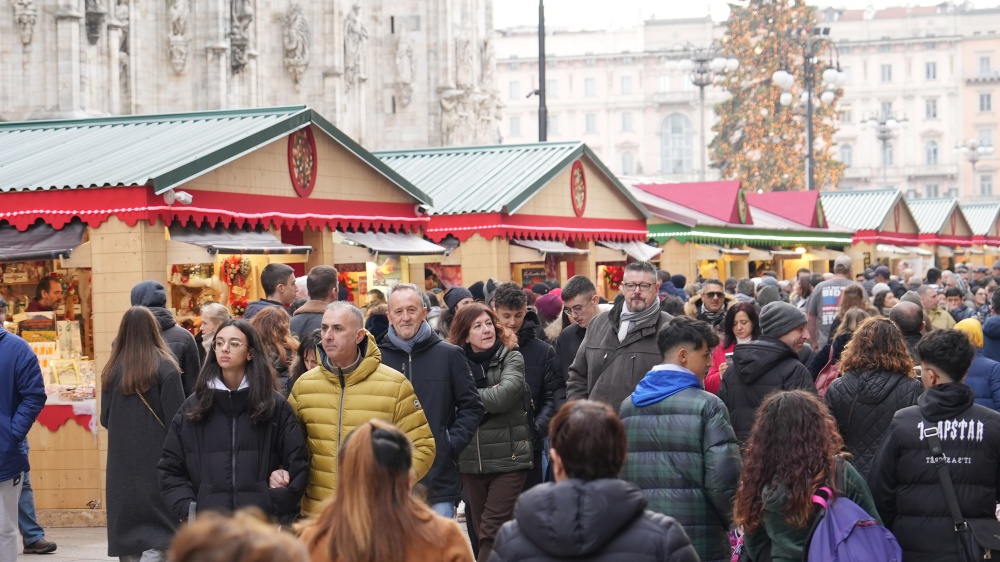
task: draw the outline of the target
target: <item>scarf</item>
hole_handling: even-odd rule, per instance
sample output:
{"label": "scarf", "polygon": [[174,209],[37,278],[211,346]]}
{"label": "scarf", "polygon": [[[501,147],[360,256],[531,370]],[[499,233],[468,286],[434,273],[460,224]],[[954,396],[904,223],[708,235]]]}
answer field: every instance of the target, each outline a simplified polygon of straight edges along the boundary
{"label": "scarf", "polygon": [[640,311],[636,312],[630,312],[625,304],[622,305],[622,309],[618,333],[618,338],[621,343],[628,334],[635,330],[636,326],[644,321],[654,317],[659,314],[660,310],[655,303]]}
{"label": "scarf", "polygon": [[633,404],[638,407],[642,407],[657,403],[668,397],[688,388],[703,388],[701,381],[689,370],[681,366],[670,364],[661,364],[653,367],[639,383],[632,395]]}
{"label": "scarf", "polygon": [[699,315],[703,318],[708,322],[712,324],[716,324],[725,316],[726,312],[726,308],[724,305],[719,311],[711,312],[706,309],[703,302],[700,307],[700,311]]}
{"label": "scarf", "polygon": [[402,339],[390,324],[387,335],[392,344],[409,355],[411,354],[414,346],[430,338],[434,333],[427,321],[423,321],[414,337],[408,340]]}
{"label": "scarf", "polygon": [[494,345],[490,349],[479,352],[475,352],[470,349],[466,350],[466,355],[469,361],[481,366],[487,365],[502,345],[500,338],[496,338]]}

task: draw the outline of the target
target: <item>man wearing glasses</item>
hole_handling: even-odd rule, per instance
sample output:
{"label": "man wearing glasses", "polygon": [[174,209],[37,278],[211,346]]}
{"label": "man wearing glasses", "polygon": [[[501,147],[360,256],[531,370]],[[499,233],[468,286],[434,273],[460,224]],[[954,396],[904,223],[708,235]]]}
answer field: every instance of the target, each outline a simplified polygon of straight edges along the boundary
{"label": "man wearing glasses", "polygon": [[627,265],[623,276],[622,291],[609,312],[598,314],[588,324],[584,338],[572,364],[568,369],[567,396],[568,400],[585,399],[601,401],[610,405],[617,411],[624,400],[634,391],[637,384],[650,369],[662,360],[656,341],[657,331],[673,316],[659,311],[655,267],[650,263],[637,261]]}
{"label": "man wearing glasses", "polygon": [[586,333],[588,325],[599,312],[598,305],[599,298],[594,283],[585,276],[577,275],[567,281],[561,291],[561,297],[566,312],[573,323],[562,330],[560,334],[554,343],[556,358],[553,366],[557,373],[562,376],[564,381],[568,379],[569,368],[574,360]]}
{"label": "man wearing glasses", "polygon": [[732,302],[735,302],[735,297],[725,294],[723,282],[718,279],[708,279],[703,285],[700,295],[693,298],[685,304],[684,311],[685,315],[708,323],[717,328],[724,319],[728,308]]}

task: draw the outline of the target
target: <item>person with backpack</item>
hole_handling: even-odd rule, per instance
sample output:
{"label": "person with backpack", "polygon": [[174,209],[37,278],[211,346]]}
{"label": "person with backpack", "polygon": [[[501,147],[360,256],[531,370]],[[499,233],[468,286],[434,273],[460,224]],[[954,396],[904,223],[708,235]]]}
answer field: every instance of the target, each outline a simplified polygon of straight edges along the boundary
{"label": "person with backpack", "polygon": [[[802,560],[813,524],[820,512],[812,500],[820,485],[828,487],[836,498],[834,504],[841,498],[847,498],[859,506],[877,523],[881,522],[867,484],[850,462],[837,458],[843,448],[843,441],[836,429],[836,423],[825,406],[815,393],[801,390],[772,392],[760,406],[745,450],[740,478],[741,484],[734,501],[734,522],[745,531],[740,559],[753,562],[765,560],[797,562]],[[881,560],[875,556],[862,559]]]}
{"label": "person with backpack", "polygon": [[[946,489],[951,488],[959,515],[971,527],[990,536],[1000,534],[1000,526],[994,514],[1000,493],[1000,413],[975,403],[975,393],[962,382],[974,357],[973,345],[965,333],[955,330],[932,331],[916,346],[921,365],[921,380],[925,389],[917,404],[897,412],[874,459],[869,479],[875,502],[887,525],[897,535],[907,562],[964,560],[959,554],[956,521],[949,508]],[[932,452],[931,447],[937,439],[941,452]],[[939,466],[945,467],[944,473],[939,473]],[[948,462],[942,464],[941,454]]]}

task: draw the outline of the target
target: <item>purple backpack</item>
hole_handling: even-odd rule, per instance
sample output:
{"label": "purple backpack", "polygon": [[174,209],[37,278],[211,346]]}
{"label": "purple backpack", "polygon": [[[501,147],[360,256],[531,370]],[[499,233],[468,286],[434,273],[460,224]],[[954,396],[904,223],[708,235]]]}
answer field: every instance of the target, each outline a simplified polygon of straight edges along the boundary
{"label": "purple backpack", "polygon": [[822,508],[812,525],[803,559],[809,562],[842,562],[861,561],[900,562],[902,558],[902,551],[897,541],[891,532],[880,524],[860,506],[845,496],[835,497],[829,487],[821,487],[812,498],[813,502]]}

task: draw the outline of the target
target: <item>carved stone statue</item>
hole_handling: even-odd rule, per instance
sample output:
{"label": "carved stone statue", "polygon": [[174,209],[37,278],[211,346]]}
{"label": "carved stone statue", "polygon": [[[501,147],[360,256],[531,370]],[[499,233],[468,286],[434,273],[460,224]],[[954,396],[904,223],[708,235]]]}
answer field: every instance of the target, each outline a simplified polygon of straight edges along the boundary
{"label": "carved stone statue", "polygon": [[240,73],[248,61],[248,53],[250,46],[250,26],[254,18],[254,9],[251,0],[232,0],[231,7],[230,50],[231,58],[231,66],[233,73]]}
{"label": "carved stone statue", "polygon": [[459,88],[465,89],[469,89],[473,88],[476,82],[475,78],[475,66],[474,62],[475,54],[472,40],[466,35],[462,35],[456,41],[456,59],[457,63],[456,76],[456,83]]}
{"label": "carved stone statue", "polygon": [[406,26],[401,26],[398,35],[394,59],[395,63],[396,77],[395,81],[397,93],[401,106],[405,107],[410,104],[412,97],[412,85],[414,78],[414,57],[413,46],[406,34]]}
{"label": "carved stone statue", "polygon": [[121,30],[121,36],[119,46],[119,81],[120,97],[122,105],[121,113],[130,113],[130,96],[131,92],[130,85],[130,43],[129,39],[130,27],[130,12],[127,0],[119,0],[115,10],[115,17]]}
{"label": "carved stone statue", "polygon": [[20,31],[20,37],[23,46],[27,46],[31,43],[34,28],[37,18],[37,8],[35,0],[13,0],[14,20]]}
{"label": "carved stone statue", "polygon": [[344,43],[345,47],[344,58],[344,70],[348,87],[352,86],[361,81],[366,80],[361,64],[363,44],[368,38],[368,31],[361,17],[361,6],[360,2],[355,2],[345,20]]}
{"label": "carved stone statue", "polygon": [[292,4],[282,19],[283,28],[284,63],[287,69],[292,75],[297,86],[299,85],[302,75],[308,67],[310,60],[311,29],[299,4]]}
{"label": "carved stone statue", "polygon": [[188,44],[186,36],[186,30],[189,12],[189,0],[167,0],[167,9],[169,26],[168,41],[168,54],[172,68],[177,73],[183,72],[185,67],[188,53]]}

